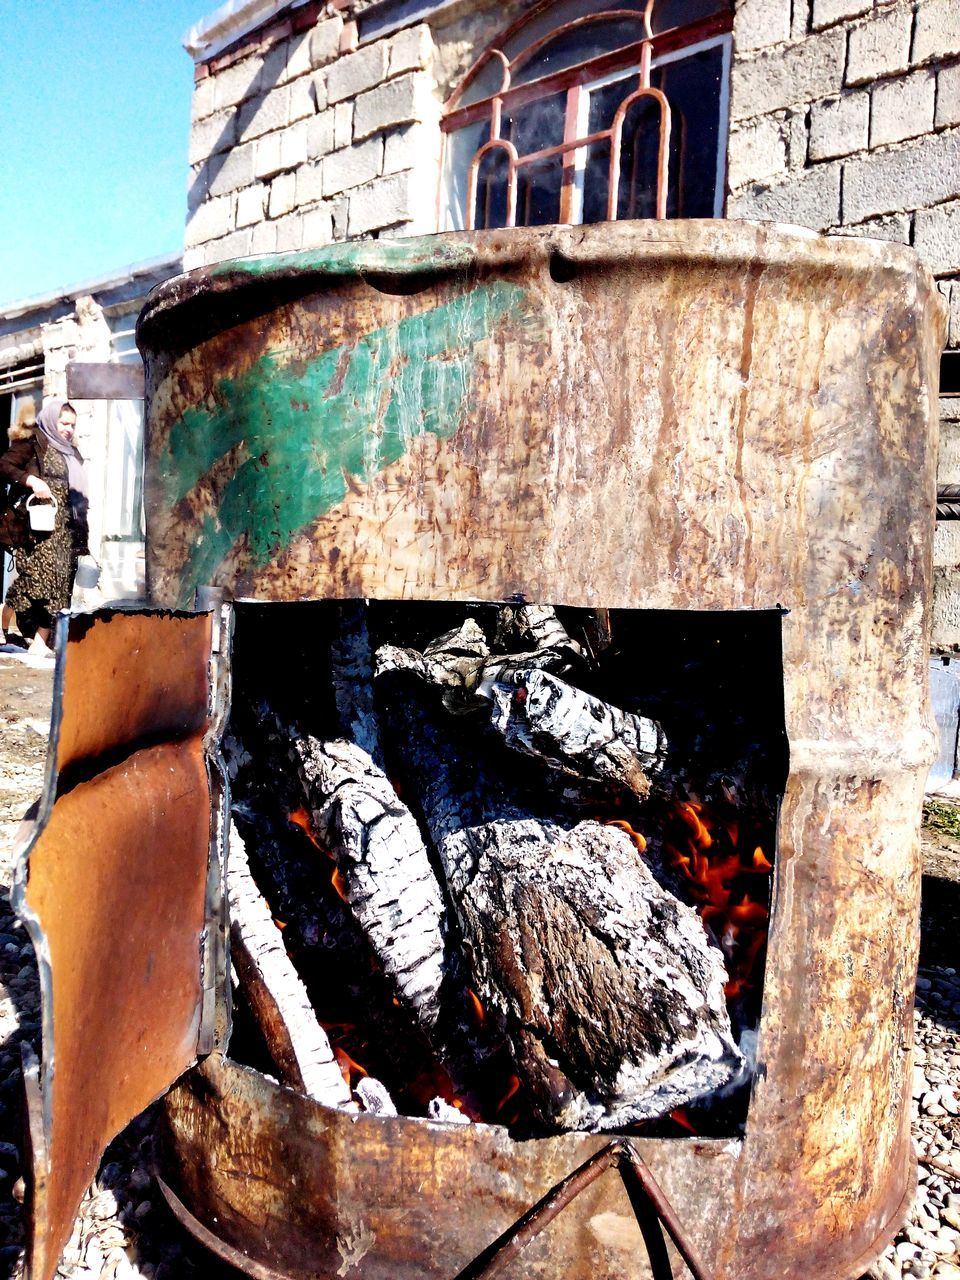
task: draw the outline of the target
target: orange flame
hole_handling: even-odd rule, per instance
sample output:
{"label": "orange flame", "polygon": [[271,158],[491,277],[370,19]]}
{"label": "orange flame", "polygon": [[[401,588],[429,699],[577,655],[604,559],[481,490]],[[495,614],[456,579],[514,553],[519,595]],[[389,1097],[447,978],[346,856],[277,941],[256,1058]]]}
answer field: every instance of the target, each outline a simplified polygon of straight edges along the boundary
{"label": "orange flame", "polygon": [[483,1026],[486,1020],[486,1016],[484,1008],[477,994],[472,989],[466,988],[467,996],[477,1023],[479,1026]]}
{"label": "orange flame", "polygon": [[685,829],[676,844],[664,841],[664,851],[669,861],[683,876],[703,922],[724,949],[730,978],[724,989],[729,999],[737,998],[753,985],[754,972],[766,942],[769,913],[767,907],[748,892],[734,894],[735,887],[744,885],[740,877],[769,876],[773,868],[760,847],[756,846],[749,857],[739,849],[740,824],[737,819],[719,822],[698,802],[678,802],[674,813]]}
{"label": "orange flame", "polygon": [[366,1069],[358,1063],[343,1049],[335,1046],[334,1051],[335,1059],[346,1084],[351,1085],[352,1077],[361,1078],[368,1075]]}
{"label": "orange flame", "polygon": [[754,851],[751,869],[766,873],[772,871],[772,865],[764,854],[762,849],[758,846]]}
{"label": "orange flame", "polygon": [[338,895],[345,903],[349,902],[346,886],[346,882],[338,866],[335,866],[332,872],[330,882],[332,886]]}
{"label": "orange flame", "polygon": [[627,821],[620,819],[609,819],[606,824],[620,828],[628,835],[640,853],[643,853],[647,847],[647,842],[644,836],[633,828]]}
{"label": "orange flame", "polygon": [[508,1102],[515,1096],[520,1087],[520,1080],[515,1074],[510,1076],[510,1081],[506,1092],[497,1104],[495,1109],[496,1114],[500,1114],[503,1110]]}
{"label": "orange flame", "polygon": [[333,855],[320,842],[314,830],[311,816],[308,810],[302,806],[290,812],[287,816],[290,823],[301,829],[314,846],[329,857]]}
{"label": "orange flame", "polygon": [[699,817],[702,807],[699,803],[691,802],[679,802],[677,809],[679,815],[691,830],[694,840],[700,849],[706,849],[712,846],[713,840],[710,832]]}
{"label": "orange flame", "polygon": [[697,1131],[690,1119],[686,1109],[682,1107],[677,1107],[669,1113],[669,1118],[676,1123],[679,1127],[692,1135],[697,1136]]}

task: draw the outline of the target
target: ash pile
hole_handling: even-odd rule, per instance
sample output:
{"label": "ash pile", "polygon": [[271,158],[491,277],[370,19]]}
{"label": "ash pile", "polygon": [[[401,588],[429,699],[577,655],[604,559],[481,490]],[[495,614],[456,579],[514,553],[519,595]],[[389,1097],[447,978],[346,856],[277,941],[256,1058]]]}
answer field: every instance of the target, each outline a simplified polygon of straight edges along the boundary
{"label": "ash pile", "polygon": [[355,602],[237,607],[232,715],[225,746],[234,804],[228,867],[235,1010],[232,1055],[331,1106],[459,1123],[497,1123],[519,1137],[569,1130],[729,1135],[741,1132],[749,1096],[763,981],[777,805],[786,770],[778,616],[674,614],[511,605]]}

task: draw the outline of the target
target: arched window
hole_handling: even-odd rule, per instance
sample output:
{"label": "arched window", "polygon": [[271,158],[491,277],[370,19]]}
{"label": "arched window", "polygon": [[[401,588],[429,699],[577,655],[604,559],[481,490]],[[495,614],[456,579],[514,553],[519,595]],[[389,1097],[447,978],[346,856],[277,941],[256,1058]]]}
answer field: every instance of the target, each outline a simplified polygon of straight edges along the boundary
{"label": "arched window", "polygon": [[443,124],[445,138],[442,225],[450,229],[593,222],[638,217],[710,217],[722,214],[732,16],[730,0],[607,0],[543,0],[484,51],[464,78],[445,109]]}

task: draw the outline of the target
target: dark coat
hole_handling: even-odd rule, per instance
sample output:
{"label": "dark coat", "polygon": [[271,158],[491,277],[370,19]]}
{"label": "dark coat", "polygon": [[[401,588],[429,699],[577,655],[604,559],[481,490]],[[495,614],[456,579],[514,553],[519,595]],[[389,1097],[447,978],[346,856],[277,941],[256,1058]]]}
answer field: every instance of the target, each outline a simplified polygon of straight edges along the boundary
{"label": "dark coat", "polygon": [[[27,476],[43,477],[44,462],[49,446],[42,435],[32,429],[12,429],[10,433],[11,444],[6,453],[0,456],[0,483],[7,483],[10,487],[0,519],[0,547],[18,548],[29,544],[31,537],[25,503],[30,491],[26,483]],[[73,544],[77,554],[86,554],[88,543],[86,503],[84,498],[82,510],[76,508],[72,500],[69,516]]]}
{"label": "dark coat", "polygon": [[0,547],[16,548],[25,545],[29,537],[29,524],[24,502],[30,491],[25,482],[28,475],[42,477],[43,461],[47,445],[31,428],[28,432],[14,430],[10,433],[11,443],[6,453],[0,456],[0,481],[10,486],[0,516]]}

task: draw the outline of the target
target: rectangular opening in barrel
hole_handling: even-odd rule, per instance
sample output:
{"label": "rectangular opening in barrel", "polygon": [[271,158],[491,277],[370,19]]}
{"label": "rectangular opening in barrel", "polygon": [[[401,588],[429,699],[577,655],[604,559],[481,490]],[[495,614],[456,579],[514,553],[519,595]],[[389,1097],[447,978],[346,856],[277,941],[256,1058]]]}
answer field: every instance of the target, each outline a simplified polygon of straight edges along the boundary
{"label": "rectangular opening in barrel", "polygon": [[477,603],[329,601],[235,606],[233,710],[225,747],[234,792],[230,887],[237,994],[232,1054],[334,1105],[508,1126],[516,1137],[581,1128],[663,1136],[741,1134],[748,1106],[761,1008],[779,803],[786,774],[780,612],[655,611]]}

